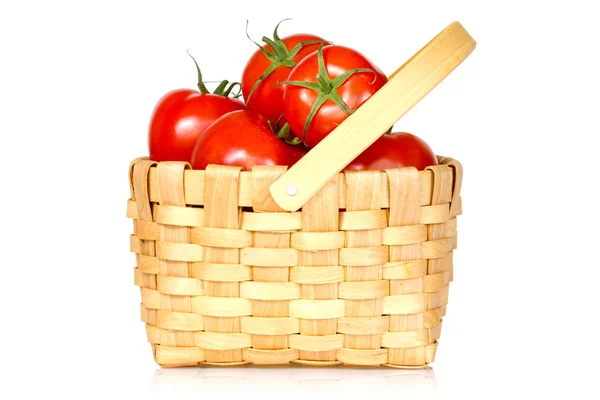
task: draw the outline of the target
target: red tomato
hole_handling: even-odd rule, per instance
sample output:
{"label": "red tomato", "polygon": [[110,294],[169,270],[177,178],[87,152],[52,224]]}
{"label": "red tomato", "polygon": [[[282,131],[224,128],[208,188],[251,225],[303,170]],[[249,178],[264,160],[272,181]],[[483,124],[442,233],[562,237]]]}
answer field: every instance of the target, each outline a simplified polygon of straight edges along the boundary
{"label": "red tomato", "polygon": [[438,164],[437,157],[428,144],[420,138],[412,134],[404,132],[397,132],[399,133],[385,134],[369,147],[347,166],[343,170],[382,170],[395,168],[412,167],[422,170],[429,166]]}
{"label": "red tomato", "polygon": [[[259,49],[251,56],[244,69],[241,80],[242,92],[248,109],[256,111],[272,121],[277,121],[283,114],[283,87],[275,84],[286,80],[293,67],[307,55],[317,50],[323,39],[317,36],[309,34],[294,34],[281,39],[276,32],[279,25],[275,28],[273,39],[263,38],[266,44]],[[254,86],[265,72],[270,72],[256,87],[252,93]],[[303,45],[304,41],[309,43]],[[265,50],[269,56],[264,54]]]}
{"label": "red tomato", "polygon": [[[341,123],[357,108],[388,81],[383,72],[362,54],[350,48],[341,46],[324,46],[322,50],[322,58],[325,67],[319,67],[320,50],[307,56],[291,71],[284,88],[284,115],[292,130],[308,147],[314,147],[326,136]],[[345,80],[343,74],[350,75]]]}
{"label": "red tomato", "polygon": [[154,108],[149,127],[149,158],[154,161],[180,161],[189,162],[198,137],[218,118],[229,112],[245,109],[244,103],[237,99],[215,94],[205,94],[189,89],[177,89],[166,94],[162,97]]}
{"label": "red tomato", "polygon": [[284,165],[289,167],[299,160],[308,151],[303,145],[291,146],[285,143],[269,128],[268,120],[263,116],[253,111],[243,110],[229,113],[215,121],[198,140],[193,152],[191,164],[194,169],[205,169],[209,164],[230,165],[239,166],[248,171],[255,165]]}

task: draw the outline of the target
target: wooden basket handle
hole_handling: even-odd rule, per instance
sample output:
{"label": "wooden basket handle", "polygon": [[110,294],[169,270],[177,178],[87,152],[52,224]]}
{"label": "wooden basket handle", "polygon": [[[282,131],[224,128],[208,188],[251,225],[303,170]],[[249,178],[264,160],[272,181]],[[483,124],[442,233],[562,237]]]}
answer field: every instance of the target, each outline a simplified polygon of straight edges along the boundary
{"label": "wooden basket handle", "polygon": [[467,58],[475,48],[476,43],[459,22],[453,22],[442,31],[389,77],[388,82],[375,93],[352,114],[269,187],[274,200],[283,209],[289,211],[297,211],[333,177],[380,137]]}

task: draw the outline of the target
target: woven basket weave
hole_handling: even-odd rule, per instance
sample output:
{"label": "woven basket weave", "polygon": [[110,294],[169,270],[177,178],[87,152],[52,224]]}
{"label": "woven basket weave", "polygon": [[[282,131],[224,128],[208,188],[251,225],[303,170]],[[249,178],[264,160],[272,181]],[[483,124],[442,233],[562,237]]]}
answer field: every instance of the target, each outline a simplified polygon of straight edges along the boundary
{"label": "woven basket weave", "polygon": [[325,365],[339,364],[423,367],[434,360],[452,277],[452,255],[457,243],[456,216],[461,213],[462,166],[455,159],[439,157],[440,164],[421,171],[411,168],[341,173],[324,187],[298,212],[284,212],[268,194],[268,186],[283,174],[285,167],[255,167],[250,173],[231,166],[209,166],[206,171],[190,170],[188,164],[176,162],[155,162],[142,158],[134,161],[130,168],[131,197],[126,214],[134,220],[134,233],[131,237],[131,251],[136,253],[135,284],[141,287],[141,314],[156,362],[163,367],[214,364],[220,365],[297,363]]}
{"label": "woven basket weave", "polygon": [[452,23],[389,77],[389,81],[292,167],[256,166],[249,172],[233,166],[211,165],[204,170],[193,170],[184,162],[156,162],[143,157],[132,161],[129,173],[131,194],[126,214],[134,220],[131,251],[136,253],[135,284],[141,288],[141,314],[156,362],[163,367],[202,365],[283,364],[292,362],[310,365],[383,365],[408,368],[424,367],[434,360],[453,275],[452,256],[457,244],[457,217],[461,212],[462,165],[452,158],[438,157],[438,164],[419,171],[413,167],[376,171],[339,172],[426,95],[472,52],[476,43],[458,22]]}

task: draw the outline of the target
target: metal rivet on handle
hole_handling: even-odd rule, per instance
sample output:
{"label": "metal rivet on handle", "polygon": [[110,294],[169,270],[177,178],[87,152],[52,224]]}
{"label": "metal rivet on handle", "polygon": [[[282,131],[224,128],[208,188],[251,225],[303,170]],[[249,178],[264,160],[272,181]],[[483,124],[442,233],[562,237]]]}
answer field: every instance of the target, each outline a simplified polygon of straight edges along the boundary
{"label": "metal rivet on handle", "polygon": [[296,186],[294,185],[290,185],[286,187],[286,193],[290,196],[294,196],[297,194],[298,190]]}

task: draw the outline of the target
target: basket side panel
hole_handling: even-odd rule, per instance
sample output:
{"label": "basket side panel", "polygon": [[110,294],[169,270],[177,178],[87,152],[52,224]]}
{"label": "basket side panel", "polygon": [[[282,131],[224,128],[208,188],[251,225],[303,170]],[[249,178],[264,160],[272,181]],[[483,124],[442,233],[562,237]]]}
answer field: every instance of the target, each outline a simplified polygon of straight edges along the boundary
{"label": "basket side panel", "polygon": [[266,166],[246,172],[231,166],[210,166],[204,171],[190,171],[188,163],[170,162],[157,163],[144,158],[132,161],[129,174],[131,193],[126,213],[134,222],[129,246],[135,255],[134,282],[141,289],[140,313],[156,363],[164,367],[209,365],[278,364],[297,363],[311,366],[350,365],[384,365],[401,368],[421,368],[434,361],[453,276],[453,252],[457,245],[457,216],[461,214],[462,166],[454,159],[439,157],[440,164],[419,172],[413,167],[378,171],[349,171],[338,174],[298,212],[285,212],[273,201],[268,188],[287,168]]}

